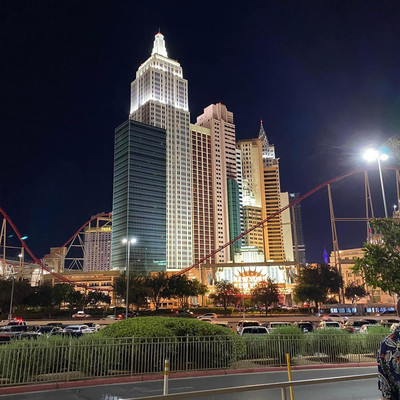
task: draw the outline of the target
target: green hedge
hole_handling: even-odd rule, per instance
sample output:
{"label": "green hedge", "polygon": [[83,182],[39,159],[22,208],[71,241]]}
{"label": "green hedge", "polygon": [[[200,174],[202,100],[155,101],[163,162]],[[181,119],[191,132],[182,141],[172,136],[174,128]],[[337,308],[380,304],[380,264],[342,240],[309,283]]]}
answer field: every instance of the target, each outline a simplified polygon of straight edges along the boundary
{"label": "green hedge", "polygon": [[[208,323],[200,320],[175,317],[136,317],[136,318],[120,321],[106,327],[95,334],[81,339],[82,343],[86,341],[94,341],[104,338],[132,338],[130,354],[120,354],[116,359],[122,360],[120,365],[108,365],[109,369],[133,370],[131,372],[146,372],[152,364],[157,371],[166,357],[170,359],[171,365],[176,370],[187,369],[218,368],[227,368],[245,353],[245,346],[241,338],[229,329]],[[107,366],[99,366],[83,361],[82,368],[85,372],[90,373],[107,368]],[[104,360],[103,356],[99,354],[95,359]],[[102,353],[108,351],[103,348],[97,352]],[[121,349],[127,347],[122,345]]]}
{"label": "green hedge", "polygon": [[307,341],[308,347],[307,345],[308,350],[307,351],[309,355],[322,354],[329,356],[334,359],[345,355],[349,353],[351,349],[350,335],[347,331],[331,328],[327,328],[325,329],[317,329],[312,333],[306,335]]}
{"label": "green hedge", "polygon": [[[68,359],[70,342],[69,338],[54,337],[52,338],[40,338],[37,340],[12,340],[10,343],[0,346],[0,377],[15,383],[24,383],[36,380],[38,375],[65,372],[68,368]],[[71,362],[69,368],[74,368]]]}
{"label": "green hedge", "polygon": [[219,315],[231,315],[235,312],[233,307],[228,307],[225,311],[225,307],[198,307],[196,308],[191,308],[190,310],[197,315],[201,315],[207,313],[215,313]]}

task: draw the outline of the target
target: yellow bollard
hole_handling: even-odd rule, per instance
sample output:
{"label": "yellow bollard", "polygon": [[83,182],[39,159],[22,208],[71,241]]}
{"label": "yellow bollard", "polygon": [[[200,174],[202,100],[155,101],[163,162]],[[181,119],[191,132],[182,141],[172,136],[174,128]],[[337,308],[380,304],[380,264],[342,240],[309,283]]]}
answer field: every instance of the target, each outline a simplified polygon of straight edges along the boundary
{"label": "yellow bollard", "polygon": [[165,359],[164,370],[164,382],[163,391],[163,395],[167,395],[168,393],[168,386],[169,368],[169,360],[167,359]]}
{"label": "yellow bollard", "polygon": [[[288,375],[288,381],[291,382],[292,380],[291,375],[290,358],[289,354],[287,352],[286,354],[287,365]],[[292,387],[290,385],[289,389],[290,395],[290,400],[294,400],[293,391]]]}

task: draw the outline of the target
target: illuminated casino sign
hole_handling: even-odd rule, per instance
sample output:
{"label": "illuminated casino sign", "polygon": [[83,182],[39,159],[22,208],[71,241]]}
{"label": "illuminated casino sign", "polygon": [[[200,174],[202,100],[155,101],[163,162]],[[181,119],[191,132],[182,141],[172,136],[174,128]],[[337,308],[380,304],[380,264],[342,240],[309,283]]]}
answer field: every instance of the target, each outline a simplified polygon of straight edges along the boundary
{"label": "illuminated casino sign", "polygon": [[259,283],[267,280],[267,274],[259,271],[248,269],[241,268],[241,269],[237,268],[233,277],[233,282],[234,286],[238,288],[247,294],[251,292]]}

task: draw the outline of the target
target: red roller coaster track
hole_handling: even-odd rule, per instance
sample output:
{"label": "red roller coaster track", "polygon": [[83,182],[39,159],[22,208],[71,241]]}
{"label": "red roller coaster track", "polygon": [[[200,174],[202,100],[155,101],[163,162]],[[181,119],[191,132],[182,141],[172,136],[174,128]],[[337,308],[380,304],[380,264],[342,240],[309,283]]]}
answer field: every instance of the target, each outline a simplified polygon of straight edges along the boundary
{"label": "red roller coaster track", "polygon": [[[295,205],[316,192],[332,183],[364,171],[365,170],[354,170],[332,178],[317,186],[308,192],[258,223],[243,233],[222,246],[215,250],[192,265],[176,273],[181,275],[200,265],[223,249],[227,247],[267,222],[287,209]],[[42,261],[36,257],[22,238],[20,233],[11,219],[4,210],[0,206],[0,212],[12,228],[17,236],[22,246],[31,257],[33,261],[37,264],[44,270],[48,272],[61,281],[72,285],[86,287],[71,281],[59,274],[51,271],[51,269],[44,265]],[[111,213],[105,213],[93,217],[80,227],[70,239],[64,243],[61,247],[65,247],[70,242],[79,234],[85,226],[94,220],[99,217],[110,217]]]}

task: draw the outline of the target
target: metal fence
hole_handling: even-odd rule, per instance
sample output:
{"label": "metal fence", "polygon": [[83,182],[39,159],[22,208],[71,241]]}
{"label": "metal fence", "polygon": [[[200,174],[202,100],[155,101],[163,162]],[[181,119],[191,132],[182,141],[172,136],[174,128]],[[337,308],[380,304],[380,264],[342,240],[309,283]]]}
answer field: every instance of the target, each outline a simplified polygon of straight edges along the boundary
{"label": "metal fence", "polygon": [[223,336],[156,338],[146,338],[136,337],[132,338],[112,339],[84,337],[78,339],[70,338],[56,338],[33,340],[16,340],[0,347],[0,386],[17,385],[31,383],[58,382],[99,377],[131,376],[137,374],[162,373],[164,366],[164,359],[170,359],[170,372],[224,369],[255,368],[286,365],[285,353],[290,355],[292,365],[307,365],[327,363],[348,363],[353,362],[362,363],[376,361],[377,350],[384,335],[322,335],[306,334],[301,336],[285,335],[269,335],[253,337]]}

